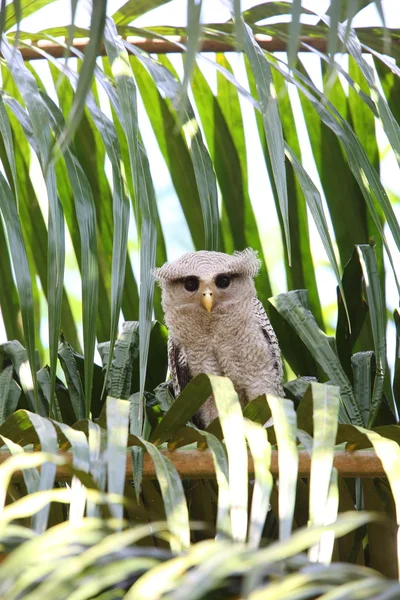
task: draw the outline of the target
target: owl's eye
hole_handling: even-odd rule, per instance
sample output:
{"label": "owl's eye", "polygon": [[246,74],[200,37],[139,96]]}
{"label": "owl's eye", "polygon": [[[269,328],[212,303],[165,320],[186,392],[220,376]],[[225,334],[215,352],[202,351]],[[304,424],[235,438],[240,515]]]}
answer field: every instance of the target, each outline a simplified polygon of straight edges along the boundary
{"label": "owl's eye", "polygon": [[195,277],[186,277],[184,281],[184,287],[186,291],[193,292],[198,290],[199,286],[199,280]]}
{"label": "owl's eye", "polygon": [[218,275],[215,281],[217,287],[221,289],[227,288],[230,285],[231,279],[228,275]]}

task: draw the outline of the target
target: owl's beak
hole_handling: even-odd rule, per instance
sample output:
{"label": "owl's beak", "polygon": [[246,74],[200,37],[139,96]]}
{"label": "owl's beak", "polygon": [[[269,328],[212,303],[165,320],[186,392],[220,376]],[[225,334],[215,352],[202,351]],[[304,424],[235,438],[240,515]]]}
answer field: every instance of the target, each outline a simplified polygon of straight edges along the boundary
{"label": "owl's beak", "polygon": [[208,290],[202,294],[201,302],[205,309],[210,313],[213,305],[213,293]]}

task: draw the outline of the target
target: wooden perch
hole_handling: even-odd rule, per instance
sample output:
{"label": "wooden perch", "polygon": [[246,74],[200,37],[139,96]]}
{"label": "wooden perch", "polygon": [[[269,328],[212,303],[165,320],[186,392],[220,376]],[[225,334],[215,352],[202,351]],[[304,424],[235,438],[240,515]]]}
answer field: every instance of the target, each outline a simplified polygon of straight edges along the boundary
{"label": "wooden perch", "polygon": [[[167,40],[151,39],[139,37],[130,36],[125,39],[132,44],[148,53],[164,54],[169,53],[182,53],[184,50],[175,43],[186,44],[186,38],[175,36],[169,36]],[[24,60],[33,60],[43,58],[35,49],[35,47],[40,48],[53,57],[58,58],[64,57],[65,53],[65,49],[61,46],[48,40],[42,40],[29,45],[32,47],[22,46],[20,48]],[[283,51],[287,51],[287,42],[267,35],[256,34],[255,37],[259,45],[264,49],[270,52]],[[201,45],[201,52],[226,52],[237,51],[234,43],[216,41],[212,40],[204,40]],[[313,48],[325,53],[327,52],[327,40],[307,37],[301,37],[299,41],[304,42]],[[75,38],[73,42],[72,46],[78,50],[84,52],[90,38]],[[99,52],[99,56],[103,56],[106,54],[104,44],[102,45]],[[301,47],[301,51],[309,51],[307,48]],[[68,54],[73,57],[73,52]]]}
{"label": "wooden perch", "polygon": [[[342,451],[335,452],[334,459],[334,465],[337,469],[340,476],[345,477],[356,477],[367,478],[386,477],[381,461],[372,449],[352,452]],[[172,452],[166,451],[162,453],[171,460],[182,479],[207,479],[216,477],[212,456],[210,450],[189,450],[181,449]],[[306,451],[300,451],[299,456],[299,476],[308,477],[310,473],[311,458]],[[151,457],[146,453],[144,457],[144,464],[143,475],[145,479],[156,479],[155,469]],[[273,476],[278,476],[279,472],[278,465],[278,451],[272,451],[271,472]],[[71,477],[69,468],[57,467],[56,480],[67,480]],[[133,479],[132,462],[128,453],[126,468],[126,480]],[[5,451],[0,451],[0,465],[11,455]],[[249,454],[249,475],[251,478],[254,474],[253,462]],[[66,457],[72,462],[72,456],[71,452],[59,453]],[[22,477],[22,472],[16,472],[13,478],[19,481]]]}

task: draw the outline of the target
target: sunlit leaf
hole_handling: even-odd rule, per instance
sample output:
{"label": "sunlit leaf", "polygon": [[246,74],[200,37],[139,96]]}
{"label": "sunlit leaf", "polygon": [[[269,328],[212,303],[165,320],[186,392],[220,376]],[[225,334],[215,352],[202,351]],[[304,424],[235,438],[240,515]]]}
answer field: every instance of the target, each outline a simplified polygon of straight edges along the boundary
{"label": "sunlit leaf", "polygon": [[271,457],[271,448],[266,431],[263,427],[246,419],[245,422],[245,432],[247,441],[253,458],[255,473],[255,477],[248,532],[248,542],[251,548],[257,548],[260,542],[264,526],[267,513],[269,509],[269,501],[270,495],[273,485],[273,480],[269,469]]}
{"label": "sunlit leaf", "polygon": [[290,537],[292,526],[295,501],[295,494],[298,466],[298,455],[296,443],[296,414],[294,411],[293,403],[289,400],[282,399],[268,394],[267,400],[270,407],[279,451],[278,457],[279,473],[279,538],[281,541],[286,540]]}
{"label": "sunlit leaf", "polygon": [[[339,388],[335,386],[323,385],[312,382],[311,386],[313,402],[313,441],[311,461],[310,484],[310,524],[320,525],[329,523],[330,519],[329,493],[333,468],[334,450],[338,423],[339,397]],[[315,561],[320,560],[323,549],[323,543],[321,539],[321,546],[316,546],[310,550],[310,558]],[[330,557],[325,554],[325,560],[330,561]]]}

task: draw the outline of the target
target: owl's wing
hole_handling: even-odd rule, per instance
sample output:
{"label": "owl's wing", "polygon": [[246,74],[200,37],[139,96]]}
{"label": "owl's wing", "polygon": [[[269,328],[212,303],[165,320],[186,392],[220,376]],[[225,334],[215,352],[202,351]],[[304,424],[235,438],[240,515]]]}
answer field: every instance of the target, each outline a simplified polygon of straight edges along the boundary
{"label": "owl's wing", "polygon": [[191,379],[191,375],[187,357],[182,347],[177,344],[169,337],[168,340],[168,361],[172,379],[175,396],[178,396]]}
{"label": "owl's wing", "polygon": [[273,368],[276,378],[277,390],[279,390],[279,394],[283,394],[282,383],[283,369],[279,344],[275,332],[272,327],[271,323],[260,300],[256,297],[253,299],[254,303],[254,310],[257,320],[261,327],[264,336],[268,344],[271,353],[273,357]]}

